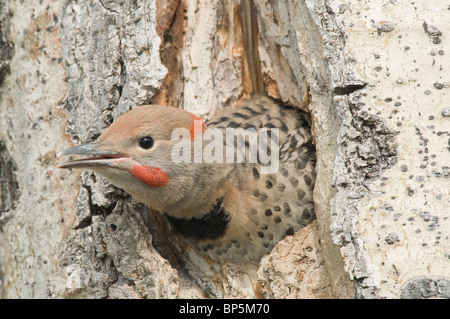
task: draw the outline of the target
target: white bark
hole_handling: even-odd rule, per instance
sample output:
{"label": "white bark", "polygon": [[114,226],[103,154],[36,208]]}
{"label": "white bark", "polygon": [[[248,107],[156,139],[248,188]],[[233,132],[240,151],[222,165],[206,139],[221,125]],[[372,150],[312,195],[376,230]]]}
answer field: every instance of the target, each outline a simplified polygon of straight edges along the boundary
{"label": "white bark", "polygon": [[[414,298],[427,297],[450,298],[450,280],[448,135],[449,105],[445,103],[448,94],[449,10],[442,1],[364,1],[312,0],[296,1],[254,0],[253,8],[234,0],[212,1],[74,1],[61,0],[30,4],[7,0],[0,4],[0,244],[0,296],[8,298],[31,297],[151,298],[254,297],[279,298]],[[217,109],[234,105],[237,101],[262,91],[291,105],[311,112],[318,159],[315,195],[316,222],[283,241],[258,264],[216,264],[208,262],[167,235],[165,220],[94,174],[56,170],[55,154],[71,145],[95,139],[116,117],[133,107],[153,102],[181,107],[210,118]]]}

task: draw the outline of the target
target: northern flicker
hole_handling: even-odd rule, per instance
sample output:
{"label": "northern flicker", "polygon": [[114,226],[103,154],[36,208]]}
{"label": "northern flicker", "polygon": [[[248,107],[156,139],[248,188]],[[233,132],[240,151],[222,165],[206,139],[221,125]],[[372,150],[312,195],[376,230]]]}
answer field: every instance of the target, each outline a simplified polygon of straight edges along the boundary
{"label": "northern flicker", "polygon": [[[200,119],[188,111],[165,106],[150,105],[137,107],[117,118],[113,123],[95,142],[69,148],[58,155],[74,155],[91,156],[61,164],[59,168],[84,168],[92,170],[105,177],[113,184],[129,193],[132,197],[164,215],[173,227],[186,241],[201,253],[217,261],[257,261],[271,250],[280,240],[307,225],[314,219],[312,192],[315,180],[315,151],[311,138],[309,117],[301,111],[278,104],[264,96],[242,102],[238,107],[226,109],[206,124],[200,125],[200,131],[195,129]],[[173,131],[180,128],[190,131],[190,143],[194,143],[213,128],[223,131],[229,128],[242,128],[247,130],[276,129],[266,141],[276,140],[279,149],[278,166],[276,171],[265,174],[266,163],[250,162],[248,152],[244,162],[223,163],[206,161],[178,162],[173,160],[173,149],[181,141],[173,138]],[[247,151],[252,147],[248,137],[243,145]],[[207,146],[204,140],[202,150]]]}

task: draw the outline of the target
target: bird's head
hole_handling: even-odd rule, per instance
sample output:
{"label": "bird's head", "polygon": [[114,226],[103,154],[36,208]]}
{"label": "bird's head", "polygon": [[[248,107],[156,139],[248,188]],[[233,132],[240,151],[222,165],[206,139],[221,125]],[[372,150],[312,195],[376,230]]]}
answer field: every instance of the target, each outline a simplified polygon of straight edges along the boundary
{"label": "bird's head", "polygon": [[[194,139],[201,119],[187,111],[171,107],[152,105],[138,107],[118,117],[113,123],[95,142],[73,147],[59,153],[57,157],[79,155],[83,158],[66,162],[60,165],[59,168],[72,168],[89,169],[104,176],[113,184],[123,189],[139,200],[158,210],[162,210],[181,201],[185,197],[196,196],[189,192],[195,185],[199,170],[199,166],[173,162],[172,155],[173,146],[181,140],[172,138],[172,134],[175,129],[183,129],[189,133],[188,139]],[[205,128],[201,123],[200,132]]]}

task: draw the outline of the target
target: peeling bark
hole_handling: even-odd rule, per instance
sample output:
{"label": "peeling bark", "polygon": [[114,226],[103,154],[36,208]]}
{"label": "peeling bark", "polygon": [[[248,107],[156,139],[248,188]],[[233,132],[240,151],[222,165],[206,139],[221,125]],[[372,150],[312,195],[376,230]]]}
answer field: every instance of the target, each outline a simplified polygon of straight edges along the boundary
{"label": "peeling bark", "polygon": [[17,180],[17,166],[13,158],[11,158],[4,144],[0,141],[0,209],[0,227],[4,223],[11,213],[15,208],[20,195],[20,189]]}
{"label": "peeling bark", "polygon": [[11,13],[9,9],[9,5],[2,3],[0,6],[0,85],[3,80],[10,72],[10,61],[14,53],[14,45],[10,37],[10,29],[9,31],[10,17]]}

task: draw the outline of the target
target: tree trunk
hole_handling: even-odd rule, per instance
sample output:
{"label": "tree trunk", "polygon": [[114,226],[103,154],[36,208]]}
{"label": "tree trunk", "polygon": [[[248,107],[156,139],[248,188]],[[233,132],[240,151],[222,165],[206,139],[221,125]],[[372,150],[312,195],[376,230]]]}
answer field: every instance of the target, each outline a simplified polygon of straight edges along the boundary
{"label": "tree trunk", "polygon": [[[390,0],[386,2],[321,0],[231,0],[213,1],[177,0],[43,1],[32,3],[7,0],[0,3],[0,294],[5,298],[224,298],[264,297],[271,298],[450,298],[449,139],[448,127],[450,112],[448,97],[449,9],[441,0],[423,1]],[[317,151],[317,178],[314,194],[316,222],[283,240],[258,264],[220,264],[204,261],[193,251],[174,240],[164,219],[93,173],[58,170],[55,155],[68,147],[96,139],[117,116],[136,106],[151,103],[183,108],[209,119],[216,111],[258,94],[266,94],[312,114],[313,133]]]}

